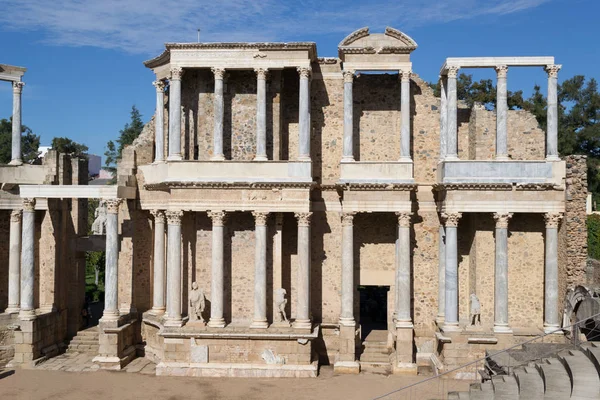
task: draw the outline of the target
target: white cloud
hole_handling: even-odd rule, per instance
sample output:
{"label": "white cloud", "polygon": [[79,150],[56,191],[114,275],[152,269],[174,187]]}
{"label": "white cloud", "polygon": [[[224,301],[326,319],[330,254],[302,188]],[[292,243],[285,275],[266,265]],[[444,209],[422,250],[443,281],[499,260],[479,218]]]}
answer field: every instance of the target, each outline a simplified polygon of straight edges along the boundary
{"label": "white cloud", "polygon": [[192,42],[196,40],[197,27],[201,28],[201,41],[265,41],[307,39],[323,33],[339,33],[341,38],[359,27],[370,26],[374,29],[380,29],[388,25],[404,30],[412,27],[472,18],[485,15],[505,15],[536,7],[551,0],[374,0],[353,3],[339,0],[306,0],[288,1],[266,0],[180,0],[173,2],[157,0],[2,0],[2,12],[0,18],[1,29],[38,31],[45,42],[55,45],[101,47],[151,55],[161,50],[163,43],[171,41]]}

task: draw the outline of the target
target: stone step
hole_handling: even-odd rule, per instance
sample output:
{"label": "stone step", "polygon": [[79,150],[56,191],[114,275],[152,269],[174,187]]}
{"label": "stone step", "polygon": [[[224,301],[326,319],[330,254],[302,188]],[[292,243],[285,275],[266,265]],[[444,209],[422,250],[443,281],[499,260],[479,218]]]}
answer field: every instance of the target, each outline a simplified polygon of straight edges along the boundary
{"label": "stone step", "polygon": [[582,351],[576,350],[569,350],[571,351],[560,353],[559,358],[563,363],[572,380],[572,391],[571,398],[586,399],[596,399],[600,398],[600,380],[597,369],[592,362]]}
{"label": "stone step", "polygon": [[544,383],[539,371],[533,367],[521,367],[515,369],[513,373],[516,379],[519,389],[519,398],[526,400],[544,400]]}
{"label": "stone step", "polygon": [[380,362],[365,362],[361,360],[360,365],[361,372],[376,374],[388,375],[392,373],[392,367],[390,363]]}
{"label": "stone step", "polygon": [[491,382],[488,381],[483,383],[475,383],[470,385],[469,396],[470,400],[489,400],[494,398],[494,389]]}
{"label": "stone step", "polygon": [[469,392],[449,392],[448,395],[447,399],[450,400],[467,400],[471,399]]}
{"label": "stone step", "polygon": [[86,339],[80,338],[74,338],[68,345],[79,344],[93,345],[99,343],[99,340]]}
{"label": "stone step", "polygon": [[544,382],[545,390],[545,395],[544,399],[552,400],[567,399],[571,397],[571,380],[563,364],[557,358],[549,358],[537,364],[537,368]]}
{"label": "stone step", "polygon": [[519,389],[518,385],[514,376],[506,375],[500,375],[492,377],[492,383],[494,390],[494,400],[514,400],[519,398]]}
{"label": "stone step", "polygon": [[360,360],[362,362],[378,362],[389,363],[390,361],[390,356],[388,355],[378,354],[380,355],[372,354],[365,354],[361,355]]}

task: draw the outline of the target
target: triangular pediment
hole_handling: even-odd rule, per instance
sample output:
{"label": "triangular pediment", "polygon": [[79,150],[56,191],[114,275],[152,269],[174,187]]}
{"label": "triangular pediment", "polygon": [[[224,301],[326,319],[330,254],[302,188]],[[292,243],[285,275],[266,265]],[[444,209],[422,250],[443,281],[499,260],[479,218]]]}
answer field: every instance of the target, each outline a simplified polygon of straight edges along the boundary
{"label": "triangular pediment", "polygon": [[384,33],[370,33],[368,27],[364,27],[353,32],[341,41],[339,45],[340,52],[344,53],[348,51],[352,52],[385,53],[389,51],[396,52],[410,53],[417,48],[417,43],[411,37],[396,29],[389,27],[386,28]]}

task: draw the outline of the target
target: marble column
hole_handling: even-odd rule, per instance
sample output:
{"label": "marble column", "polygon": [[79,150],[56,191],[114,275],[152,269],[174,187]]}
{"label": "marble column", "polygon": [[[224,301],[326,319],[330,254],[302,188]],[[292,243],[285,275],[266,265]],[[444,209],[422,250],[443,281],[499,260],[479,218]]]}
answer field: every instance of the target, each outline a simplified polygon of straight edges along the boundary
{"label": "marble column", "polygon": [[21,109],[21,99],[22,89],[25,84],[24,82],[13,82],[13,107],[12,130],[11,162],[9,163],[12,165],[22,165],[21,148],[21,118],[22,114]]}
{"label": "marble column", "polygon": [[103,321],[113,321],[119,319],[118,296],[118,211],[121,199],[107,199],[105,202],[107,207],[106,222],[105,267],[105,297],[104,310],[102,318]]}
{"label": "marble column", "polygon": [[447,76],[440,76],[440,141],[440,155],[439,160],[442,161],[445,159],[447,147],[447,120],[448,114],[447,93],[447,86],[448,82]]}
{"label": "marble column", "polygon": [[446,141],[447,145],[446,154],[446,160],[458,160],[458,153],[457,110],[457,77],[459,69],[458,67],[449,67],[447,74],[447,87],[446,91],[447,99],[447,134]]}
{"label": "marble column", "polygon": [[213,153],[211,160],[216,161],[220,161],[225,160],[223,149],[223,129],[224,115],[224,77],[225,69],[221,68],[211,68],[214,75],[214,96],[213,100],[214,110]]}
{"label": "marble column", "polygon": [[[257,161],[267,161],[266,142],[266,89],[267,69],[261,68],[256,68],[255,71],[257,75],[257,104],[256,111],[257,109],[256,120],[256,154],[254,160]],[[302,127],[301,122],[300,124],[300,130]],[[302,104],[300,106],[302,109]]]}
{"label": "marble column", "polygon": [[297,246],[298,258],[298,264],[297,297],[296,318],[293,327],[300,329],[310,329],[312,326],[310,312],[310,259],[311,255],[310,250],[310,220],[312,212],[294,213],[298,221],[298,242]]}
{"label": "marble column", "polygon": [[558,263],[558,229],[560,221],[562,217],[562,213],[547,213],[545,216],[546,229],[545,244],[545,286],[544,309],[544,332],[549,333],[553,332],[560,328],[559,319],[559,310]]}
{"label": "marble column", "polygon": [[443,329],[447,331],[454,331],[459,330],[458,319],[458,257],[457,228],[459,220],[463,215],[460,213],[444,213],[443,217],[445,220],[446,246],[445,277],[445,297],[444,324]]}
{"label": "marble column", "polygon": [[152,312],[157,315],[163,314],[166,310],[165,293],[165,225],[166,219],[164,210],[152,210],[151,212],[154,218],[154,245],[153,262],[154,266],[153,273],[153,301]]}
{"label": "marble column", "polygon": [[494,213],[494,220],[496,221],[495,236],[495,275],[494,279],[495,283],[494,294],[494,332],[499,333],[511,333],[512,331],[509,326],[508,321],[508,223],[512,216],[512,213]]}
{"label": "marble column", "polygon": [[162,79],[152,82],[156,89],[156,106],[155,129],[155,162],[160,162],[164,161],[164,95],[165,83]]}
{"label": "marble column", "polygon": [[439,227],[438,236],[438,313],[436,319],[436,323],[441,324],[444,322],[445,308],[445,270],[446,238],[445,229],[442,223]]}
{"label": "marble column", "polygon": [[495,160],[508,160],[507,141],[507,120],[508,114],[507,91],[507,75],[508,67],[504,65],[494,67],[497,73],[497,89],[496,112],[496,125],[497,129],[496,134],[496,153]]}
{"label": "marble column", "polygon": [[310,124],[310,86],[311,68],[303,67],[298,69],[300,77],[299,100],[299,155],[298,159],[301,161],[311,161],[310,150],[310,133],[311,129]]}
{"label": "marble column", "polygon": [[268,327],[267,316],[267,221],[270,213],[256,212],[252,213],[255,219],[255,264],[254,287],[254,316],[253,321],[250,326],[252,328],[260,328],[264,329]]}
{"label": "marble column", "polygon": [[169,84],[169,135],[168,156],[167,160],[182,160],[181,139],[181,80],[184,70],[180,67],[173,67],[171,70],[171,78]]}
{"label": "marble column", "polygon": [[396,328],[413,328],[411,314],[411,275],[410,252],[410,226],[412,213],[402,212],[395,213],[398,218],[396,264],[396,300],[396,319],[395,324]]}
{"label": "marble column", "polygon": [[558,72],[562,66],[560,65],[548,65],[545,69],[548,74],[548,84],[547,107],[547,128],[546,151],[546,160],[553,161],[559,160],[557,140],[558,138],[558,107],[557,90]]}
{"label": "marble column", "polygon": [[352,212],[345,212],[341,214],[342,230],[342,270],[341,293],[341,306],[340,325],[355,327],[354,308],[354,294],[355,290],[354,279],[354,260],[353,237],[353,219],[356,213]]}
{"label": "marble column", "polygon": [[353,146],[353,82],[355,70],[347,70],[343,71],[344,87],[344,108],[343,141],[343,153],[342,162],[347,161],[354,161]]}
{"label": "marble column", "polygon": [[410,141],[411,137],[410,122],[411,109],[410,98],[410,84],[411,70],[404,70],[400,71],[401,81],[401,142],[400,161],[411,161],[410,148]]}
{"label": "marble column", "polygon": [[224,307],[224,226],[226,214],[222,211],[210,211],[208,214],[212,221],[212,258],[211,281],[211,314],[208,326],[214,328],[220,328],[225,327],[225,322],[223,313]]}
{"label": "marble column", "polygon": [[22,210],[11,210],[10,225],[9,250],[9,269],[8,273],[9,277],[8,286],[8,306],[5,312],[10,313],[18,312],[20,309],[20,276],[21,238],[21,232]]}
{"label": "marble column", "polygon": [[167,227],[167,283],[166,294],[167,292],[165,326],[176,327],[181,327],[183,324],[182,311],[182,290],[181,245],[182,241],[181,236],[181,224],[183,215],[183,211],[166,211]]}

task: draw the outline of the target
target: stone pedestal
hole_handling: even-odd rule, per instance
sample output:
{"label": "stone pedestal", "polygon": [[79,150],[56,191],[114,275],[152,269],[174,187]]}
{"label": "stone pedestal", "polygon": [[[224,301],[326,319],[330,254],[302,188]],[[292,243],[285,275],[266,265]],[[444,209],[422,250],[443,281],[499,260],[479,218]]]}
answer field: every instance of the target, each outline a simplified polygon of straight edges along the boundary
{"label": "stone pedestal", "polygon": [[334,365],[334,372],[341,374],[358,374],[360,371],[360,365],[356,358],[356,347],[357,333],[355,325],[340,325],[339,338],[340,347],[338,357]]}
{"label": "stone pedestal", "polygon": [[402,328],[396,328],[396,361],[393,367],[393,374],[406,374],[417,375],[417,365],[414,361],[413,348],[414,333],[412,327],[408,328],[400,327]]}

